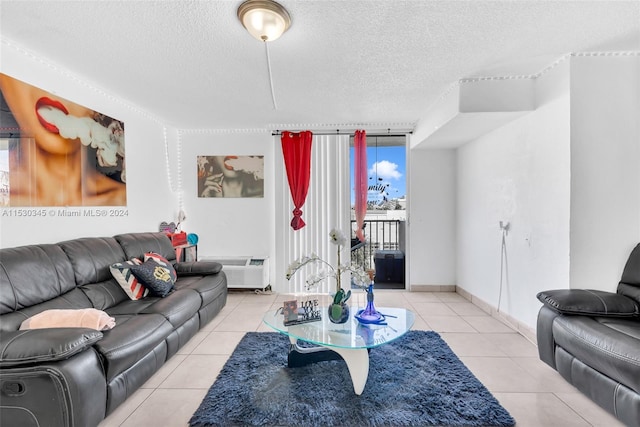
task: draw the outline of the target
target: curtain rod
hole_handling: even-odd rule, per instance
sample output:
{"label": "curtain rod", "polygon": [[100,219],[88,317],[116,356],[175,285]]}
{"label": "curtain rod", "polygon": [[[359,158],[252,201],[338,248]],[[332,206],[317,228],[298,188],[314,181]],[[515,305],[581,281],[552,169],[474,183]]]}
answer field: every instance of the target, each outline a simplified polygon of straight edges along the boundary
{"label": "curtain rod", "polygon": [[[380,136],[378,137],[387,136],[406,136],[407,134],[411,134],[414,132],[412,130],[402,131],[396,130],[392,132],[387,130],[387,134],[381,131],[371,133],[367,132],[366,136],[373,136],[371,137]],[[353,136],[356,131],[343,131],[337,130],[333,132],[326,132],[328,131],[321,132],[317,132],[311,131],[314,136],[317,135],[321,136],[324,135],[346,135]],[[272,136],[282,135],[284,131],[276,130],[272,132]],[[295,131],[288,131],[293,133],[297,133],[301,132],[299,129]]]}

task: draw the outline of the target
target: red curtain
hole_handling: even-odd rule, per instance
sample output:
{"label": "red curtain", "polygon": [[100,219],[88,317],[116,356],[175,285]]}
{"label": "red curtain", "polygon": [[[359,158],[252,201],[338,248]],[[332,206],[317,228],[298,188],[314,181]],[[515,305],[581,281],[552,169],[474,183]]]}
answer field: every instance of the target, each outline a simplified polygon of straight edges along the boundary
{"label": "red curtain", "polygon": [[311,163],[312,131],[304,131],[296,134],[285,130],[281,136],[281,141],[283,154],[288,180],[290,190],[295,209],[292,211],[294,216],[291,222],[291,226],[294,230],[298,230],[305,226],[305,222],[301,219],[302,212],[301,208],[305,202],[309,186]]}
{"label": "red curtain", "polygon": [[355,214],[357,227],[356,236],[361,242],[365,242],[364,230],[363,229],[364,218],[366,214],[367,206],[367,166],[366,143],[366,132],[363,130],[356,130],[354,138],[354,178],[355,184],[354,188],[355,192]]}

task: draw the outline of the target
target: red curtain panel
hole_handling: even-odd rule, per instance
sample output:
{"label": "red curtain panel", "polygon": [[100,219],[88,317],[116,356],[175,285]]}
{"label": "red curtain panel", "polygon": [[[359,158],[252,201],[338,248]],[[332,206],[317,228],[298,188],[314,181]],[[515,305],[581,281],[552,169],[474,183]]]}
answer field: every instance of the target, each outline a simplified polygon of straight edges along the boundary
{"label": "red curtain panel", "polygon": [[354,188],[355,194],[355,214],[357,227],[356,236],[361,242],[365,242],[364,230],[363,229],[364,218],[366,214],[367,206],[367,173],[366,132],[363,130],[356,130],[354,138],[354,178],[355,184]]}
{"label": "red curtain panel", "polygon": [[312,131],[306,131],[295,133],[284,131],[281,136],[281,141],[283,154],[288,180],[290,191],[295,208],[293,211],[293,218],[291,222],[291,226],[294,230],[298,230],[305,226],[305,222],[302,219],[302,212],[301,208],[305,202],[309,186],[311,163]]}

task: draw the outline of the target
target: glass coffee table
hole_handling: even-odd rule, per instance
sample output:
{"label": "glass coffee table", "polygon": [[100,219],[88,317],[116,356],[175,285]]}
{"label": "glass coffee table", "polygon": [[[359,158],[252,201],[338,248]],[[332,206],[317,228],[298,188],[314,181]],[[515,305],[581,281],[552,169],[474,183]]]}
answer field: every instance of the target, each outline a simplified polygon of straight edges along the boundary
{"label": "glass coffee table", "polygon": [[[341,358],[345,361],[353,383],[354,390],[357,395],[362,394],[367,380],[369,368],[369,353],[370,349],[389,343],[406,334],[414,324],[414,313],[403,308],[377,307],[377,310],[385,316],[383,324],[362,324],[354,318],[355,307],[351,307],[350,319],[345,324],[335,324],[330,322],[326,315],[327,307],[322,307],[322,320],[288,326],[284,326],[284,317],[280,310],[267,312],[263,318],[265,324],[277,331],[288,336],[291,342],[288,359],[288,367],[297,367],[316,362]],[[298,341],[302,341],[316,345],[312,347],[298,345]]]}

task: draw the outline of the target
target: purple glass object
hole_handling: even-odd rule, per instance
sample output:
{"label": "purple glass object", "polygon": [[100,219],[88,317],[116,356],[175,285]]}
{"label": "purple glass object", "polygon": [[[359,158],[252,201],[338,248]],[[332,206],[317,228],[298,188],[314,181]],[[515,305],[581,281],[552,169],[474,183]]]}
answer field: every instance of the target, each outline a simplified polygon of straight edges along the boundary
{"label": "purple glass object", "polygon": [[364,310],[358,311],[358,319],[364,323],[372,323],[379,322],[383,320],[383,315],[377,311],[374,305],[373,282],[368,286],[367,293],[367,304]]}

